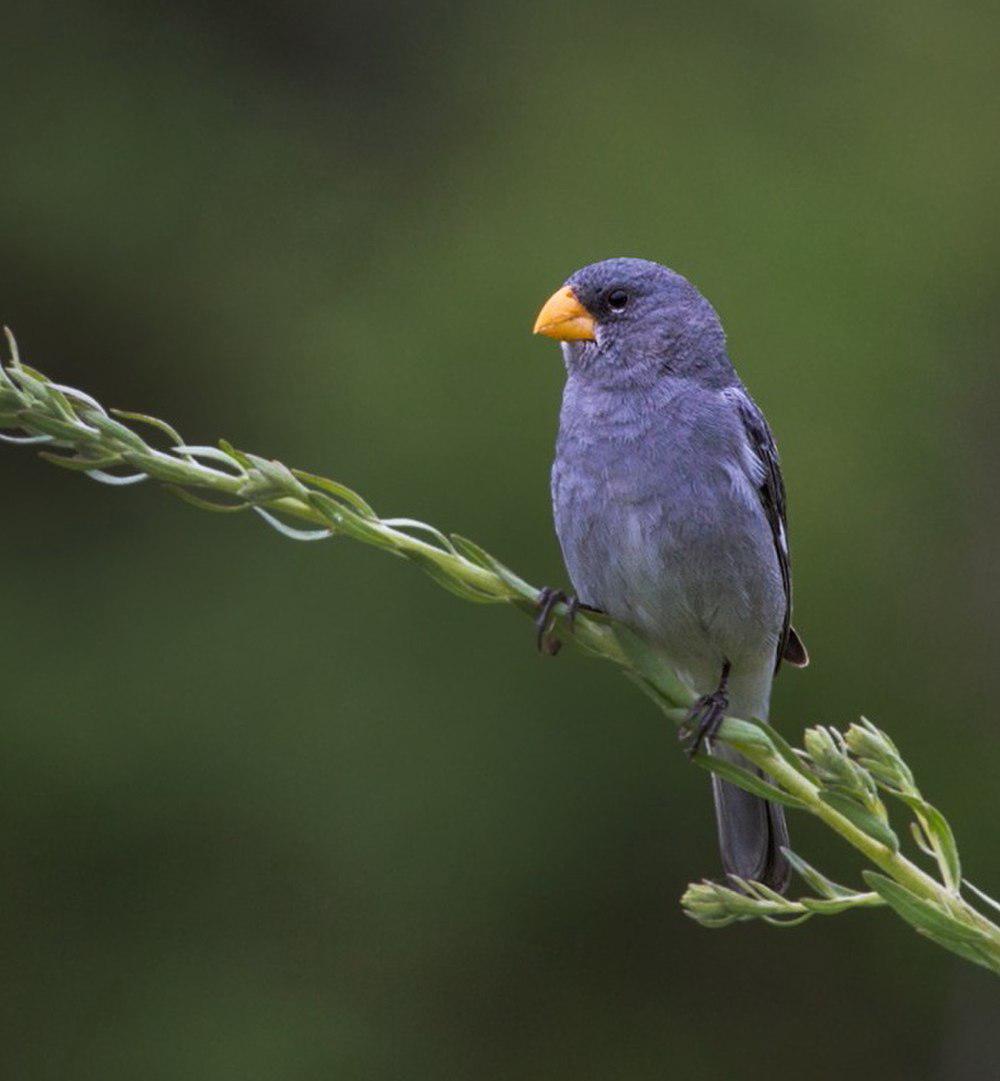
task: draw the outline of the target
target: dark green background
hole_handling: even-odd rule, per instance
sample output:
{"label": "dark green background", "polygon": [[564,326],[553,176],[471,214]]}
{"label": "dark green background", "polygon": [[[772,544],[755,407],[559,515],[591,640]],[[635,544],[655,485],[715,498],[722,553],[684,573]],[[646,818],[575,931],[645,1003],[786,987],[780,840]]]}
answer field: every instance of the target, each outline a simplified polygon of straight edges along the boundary
{"label": "dark green background", "polygon": [[[998,891],[1000,573],[997,567],[1000,372],[997,22],[988,3],[548,4],[184,3],[4,4],[0,155],[1,317],[16,329],[26,361],[113,404],[166,416],[194,443],[219,438],[352,483],[384,514],[414,515],[474,537],[537,584],[565,581],[550,523],[547,480],[562,373],[556,347],[529,334],[537,307],[574,267],[611,254],[645,254],[690,275],[720,309],[737,364],[778,434],[789,488],[799,623],[815,662],[780,678],[773,717],[787,733],[868,714],[897,737],[928,795],[950,815],[972,880]],[[853,913],[786,931],[751,924],[710,933],[685,920],[676,902],[688,880],[719,872],[705,775],[688,766],[654,709],[610,669],[565,651],[555,662],[534,655],[528,623],[515,613],[463,605],[406,565],[346,541],[295,546],[251,518],[205,516],[150,488],[108,490],[1,448],[0,1077],[16,1079],[520,1079],[995,1078],[1000,1067],[997,985],[881,912]],[[794,815],[796,849],[829,872],[856,883],[859,862],[831,836]]]}

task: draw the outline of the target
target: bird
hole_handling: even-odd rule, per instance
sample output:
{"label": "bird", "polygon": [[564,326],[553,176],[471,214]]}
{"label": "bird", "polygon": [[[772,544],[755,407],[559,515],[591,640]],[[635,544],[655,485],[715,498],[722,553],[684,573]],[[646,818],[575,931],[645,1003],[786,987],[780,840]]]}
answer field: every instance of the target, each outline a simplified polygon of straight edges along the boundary
{"label": "bird", "polygon": [[[773,680],[783,661],[802,668],[809,654],[791,623],[792,592],[785,491],[776,445],[766,419],[736,373],[719,316],[706,298],[682,275],[658,263],[638,258],[611,258],[575,271],[541,308],[533,332],[560,341],[566,373],[551,481],[554,524],[574,595],[546,588],[539,597],[540,642],[557,600],[605,613],[633,631],[659,655],[696,697],[685,727],[692,753],[700,750],[761,773],[736,751],[713,739],[725,714],[767,720]],[[722,866],[727,874],[784,892],[789,881],[788,832],[782,807],[711,774]]]}

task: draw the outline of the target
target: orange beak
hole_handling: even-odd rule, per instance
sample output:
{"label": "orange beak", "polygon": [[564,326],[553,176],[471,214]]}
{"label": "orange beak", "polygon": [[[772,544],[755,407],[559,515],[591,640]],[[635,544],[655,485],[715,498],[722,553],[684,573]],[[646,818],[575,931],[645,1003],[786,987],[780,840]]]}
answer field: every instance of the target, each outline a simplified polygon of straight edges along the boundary
{"label": "orange beak", "polygon": [[595,340],[595,325],[593,317],[582,305],[574,292],[569,286],[565,286],[552,295],[542,308],[535,322],[533,333],[564,341],[579,340]]}

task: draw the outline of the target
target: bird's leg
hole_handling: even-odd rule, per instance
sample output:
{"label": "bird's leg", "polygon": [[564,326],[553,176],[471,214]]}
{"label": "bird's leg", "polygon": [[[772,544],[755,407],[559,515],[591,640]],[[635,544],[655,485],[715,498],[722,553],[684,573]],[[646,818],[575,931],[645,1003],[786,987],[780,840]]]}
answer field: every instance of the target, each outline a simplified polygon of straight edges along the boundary
{"label": "bird's leg", "polygon": [[561,640],[549,633],[555,607],[560,603],[566,603],[570,608],[570,620],[571,626],[575,610],[573,602],[564,591],[545,586],[541,590],[537,600],[538,612],[535,618],[536,636],[536,644],[538,651],[554,656],[561,647]]}
{"label": "bird's leg", "polygon": [[538,650],[551,656],[556,655],[561,648],[561,640],[550,633],[554,609],[559,603],[567,604],[567,620],[569,628],[573,632],[577,612],[581,610],[595,612],[601,611],[589,605],[582,603],[576,595],[570,595],[563,591],[545,587],[540,590],[537,603],[538,613],[534,620],[537,634],[536,641]]}
{"label": "bird's leg", "polygon": [[729,660],[724,660],[718,687],[715,691],[698,699],[694,704],[679,731],[679,738],[689,741],[686,749],[689,757],[693,757],[700,749],[704,741],[709,740],[715,735],[722,722],[729,704],[727,689],[731,666]]}

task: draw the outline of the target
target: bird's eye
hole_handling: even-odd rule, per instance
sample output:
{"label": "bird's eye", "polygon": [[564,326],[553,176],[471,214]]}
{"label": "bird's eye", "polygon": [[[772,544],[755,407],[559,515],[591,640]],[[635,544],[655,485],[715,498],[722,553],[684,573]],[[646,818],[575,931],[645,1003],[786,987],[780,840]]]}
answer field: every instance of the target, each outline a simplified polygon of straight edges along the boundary
{"label": "bird's eye", "polygon": [[609,293],[607,299],[609,307],[614,311],[619,312],[624,310],[628,301],[628,295],[623,289],[615,289]]}

